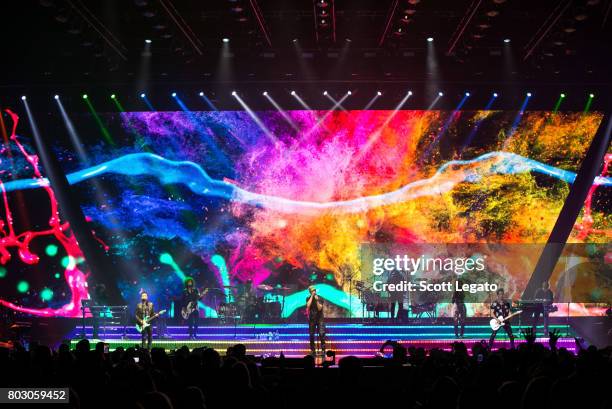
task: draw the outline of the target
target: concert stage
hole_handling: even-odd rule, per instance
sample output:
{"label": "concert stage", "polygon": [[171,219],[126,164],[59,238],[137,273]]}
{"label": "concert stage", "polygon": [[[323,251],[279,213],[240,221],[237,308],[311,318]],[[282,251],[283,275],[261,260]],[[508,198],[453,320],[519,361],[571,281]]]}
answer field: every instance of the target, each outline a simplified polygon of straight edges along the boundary
{"label": "concert stage", "polygon": [[[162,339],[154,337],[153,346],[168,349],[176,349],[185,345],[191,349],[201,347],[212,347],[223,355],[228,347],[237,343],[245,344],[249,354],[255,355],[278,356],[281,352],[287,357],[300,357],[309,353],[308,324],[239,324],[235,326],[204,325],[199,327],[197,340],[189,340],[186,326],[168,326],[169,338]],[[449,350],[455,339],[453,325],[435,324],[394,325],[383,323],[331,323],[326,325],[328,349],[335,351],[337,356],[352,355],[362,357],[372,357],[386,340],[395,340],[407,346],[423,347],[427,349],[438,348]],[[140,345],[140,334],[132,327],[126,327],[126,337],[123,336],[123,327],[112,327],[107,330],[106,334],[100,329],[100,340],[107,342],[112,350],[120,346],[125,348]],[[473,343],[488,339],[491,333],[490,327],[483,322],[465,326],[465,336],[461,341],[467,344],[469,348]],[[565,325],[550,325],[549,330],[558,329],[563,336],[558,340],[557,346],[575,352],[574,329]],[[497,335],[494,348],[509,347],[510,343],[505,333],[501,330]],[[82,327],[77,327],[72,334],[73,347],[81,338]],[[514,329],[517,344],[525,341],[520,335],[518,325]],[[93,337],[91,326],[85,326],[85,335],[91,341]],[[547,344],[547,338],[538,338],[537,342]],[[542,334],[542,327],[538,327],[538,334]]]}

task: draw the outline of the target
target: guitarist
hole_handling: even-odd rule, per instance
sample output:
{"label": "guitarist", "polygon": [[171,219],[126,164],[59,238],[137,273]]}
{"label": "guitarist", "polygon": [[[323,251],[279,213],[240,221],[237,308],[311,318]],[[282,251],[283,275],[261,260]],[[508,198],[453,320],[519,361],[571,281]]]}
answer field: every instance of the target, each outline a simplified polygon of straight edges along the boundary
{"label": "guitarist", "polygon": [[[154,307],[152,302],[148,301],[148,294],[144,290],[141,294],[141,302],[137,305],[135,315],[137,323],[142,326],[146,322],[144,321],[154,315]],[[152,326],[148,326],[142,330],[141,335],[141,344],[142,348],[145,348],[145,338],[147,342],[147,349],[151,350],[152,338]]]}
{"label": "guitarist", "polygon": [[186,319],[188,324],[189,339],[196,339],[198,329],[199,311],[198,306],[198,302],[201,297],[200,293],[196,287],[193,278],[188,278],[185,282],[185,288],[182,295],[182,302],[183,308],[193,308]]}
{"label": "guitarist", "polygon": [[[496,319],[502,323],[502,326],[508,335],[511,344],[511,348],[514,348],[514,338],[510,324],[507,319],[502,321],[498,319],[501,317],[507,317],[510,313],[510,303],[504,299],[504,290],[500,287],[496,292],[496,300],[491,304],[490,308],[491,312],[491,316]],[[489,349],[491,349],[493,345],[494,340],[499,329],[497,330],[493,330],[489,340]]]}

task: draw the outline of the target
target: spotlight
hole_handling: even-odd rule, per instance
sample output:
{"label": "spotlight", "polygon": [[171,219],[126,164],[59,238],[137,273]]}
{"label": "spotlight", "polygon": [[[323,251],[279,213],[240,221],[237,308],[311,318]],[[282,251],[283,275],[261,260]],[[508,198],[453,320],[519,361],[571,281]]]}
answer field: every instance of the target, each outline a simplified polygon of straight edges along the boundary
{"label": "spotlight", "polygon": [[59,95],[55,94],[57,95],[54,95],[54,99],[57,100],[59,100]]}
{"label": "spotlight", "polygon": [[222,39],[223,43],[229,43],[230,39],[229,41],[229,38],[224,38]]}
{"label": "spotlight", "polygon": [[298,41],[297,37],[296,39],[295,37],[292,41],[293,43],[297,43]]}
{"label": "spotlight", "polygon": [[440,97],[444,95],[442,91],[440,91],[439,93],[438,91],[438,96],[440,96]]}
{"label": "spotlight", "polygon": [[204,96],[204,92],[199,92],[199,96]]}
{"label": "spotlight", "polygon": [[380,96],[382,95],[382,92],[381,91],[377,91],[377,95]]}
{"label": "spotlight", "polygon": [[84,99],[88,99],[88,95],[87,94],[83,94],[82,97]]}
{"label": "spotlight", "polygon": [[346,38],[346,42],[350,43],[351,42],[353,41],[349,38]]}
{"label": "spotlight", "polygon": [[414,93],[412,91],[408,91],[408,95],[410,96]]}
{"label": "spotlight", "polygon": [[262,95],[267,96],[268,94],[267,90],[266,92],[265,90],[262,94]]}
{"label": "spotlight", "polygon": [[470,96],[470,92],[465,92],[465,96],[468,97]]}
{"label": "spotlight", "polygon": [[527,92],[526,96],[529,97],[533,96],[532,95],[532,93],[531,92]]}
{"label": "spotlight", "polygon": [[323,95],[326,95],[324,96],[328,95],[328,93],[326,89],[323,93]]}
{"label": "spotlight", "polygon": [[177,95],[177,93],[176,92],[172,92],[171,96],[174,97],[178,96]]}
{"label": "spotlight", "polygon": [[434,38],[432,37],[428,37],[427,40],[427,42],[433,42],[434,40]]}
{"label": "spotlight", "polygon": [[590,93],[589,96],[589,98],[594,98],[595,95],[592,93]]}
{"label": "spotlight", "polygon": [[494,92],[493,95],[494,98],[497,98],[499,94],[496,92]]}
{"label": "spotlight", "polygon": [[507,44],[511,42],[510,38],[506,38],[502,41]]}
{"label": "spotlight", "polygon": [[152,42],[152,40],[150,39],[145,39],[145,43],[147,44],[151,44]]}
{"label": "spotlight", "polygon": [[238,95],[237,94],[237,92],[236,91],[232,91],[231,95],[234,96]]}
{"label": "spotlight", "polygon": [[115,94],[111,94],[110,98],[113,99],[117,98],[116,97],[116,95]]}
{"label": "spotlight", "polygon": [[291,93],[290,94],[294,96],[296,95],[296,92],[295,91],[291,91]]}
{"label": "spotlight", "polygon": [[566,96],[566,94],[565,93],[561,93],[560,96],[560,98],[565,98]]}
{"label": "spotlight", "polygon": [[21,100],[25,100],[24,101],[27,99],[25,95],[23,95],[22,97],[21,95]]}
{"label": "spotlight", "polygon": [[352,93],[349,89],[349,91],[347,91],[347,95],[352,95]]}
{"label": "spotlight", "polygon": [[141,93],[140,96],[141,98],[145,98],[146,96],[146,94],[145,93]]}

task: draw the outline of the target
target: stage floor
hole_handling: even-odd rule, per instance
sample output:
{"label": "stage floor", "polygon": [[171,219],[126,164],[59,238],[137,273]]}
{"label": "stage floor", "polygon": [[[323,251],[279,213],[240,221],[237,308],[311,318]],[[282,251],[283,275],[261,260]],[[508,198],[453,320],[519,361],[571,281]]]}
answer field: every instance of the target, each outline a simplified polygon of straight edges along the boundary
{"label": "stage floor", "polygon": [[[175,349],[185,346],[191,349],[201,347],[211,347],[224,354],[228,347],[238,343],[246,345],[248,353],[254,355],[277,356],[282,352],[287,357],[300,357],[309,353],[308,328],[307,324],[240,324],[236,325],[207,325],[199,327],[197,339],[192,341],[188,338],[186,326],[167,326],[168,338],[157,337],[157,327],[153,331],[153,346],[168,349]],[[377,323],[372,324],[354,323],[331,323],[327,325],[327,349],[334,350],[337,356],[353,355],[372,358],[386,340],[395,340],[407,346],[430,348],[450,349],[452,343],[456,340],[453,325],[435,324],[409,325]],[[124,337],[123,327],[112,327],[100,330],[98,339],[93,339],[93,327],[85,326],[85,337],[93,342],[100,340],[108,343],[111,351],[120,346],[127,348],[140,344],[140,334],[132,327],[128,327]],[[465,337],[460,340],[469,346],[483,339],[487,340],[492,332],[487,324],[475,324],[465,326]],[[550,325],[549,330],[558,329],[563,337],[558,340],[558,347],[563,347],[575,352],[574,332],[572,328],[565,325]],[[509,347],[510,343],[504,331],[500,331],[497,336],[494,348]],[[74,346],[82,337],[82,327],[76,327],[71,337]],[[517,325],[513,328],[517,343],[525,342],[520,335],[520,328]],[[548,338],[542,338],[543,328],[539,326],[537,342],[548,343]]]}

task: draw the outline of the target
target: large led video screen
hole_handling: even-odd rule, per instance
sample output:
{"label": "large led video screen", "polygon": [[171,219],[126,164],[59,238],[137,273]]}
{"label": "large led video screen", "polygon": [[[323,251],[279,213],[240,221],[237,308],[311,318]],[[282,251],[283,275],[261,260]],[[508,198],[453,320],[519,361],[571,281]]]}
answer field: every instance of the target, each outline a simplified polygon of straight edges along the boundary
{"label": "large led video screen", "polygon": [[[202,300],[202,316],[215,317],[245,303],[258,304],[252,318],[262,320],[280,317],[300,319],[309,285],[317,286],[329,317],[360,317],[367,313],[362,287],[362,250],[366,245],[465,244],[541,245],[546,242],[586,152],[603,118],[600,113],[527,111],[425,111],[419,110],[315,111],[286,111],[128,112],[100,114],[99,121],[88,115],[71,116],[83,146],[76,150],[66,135],[54,135],[53,147],[97,237],[104,242],[118,274],[117,285],[127,303],[135,304],[144,288],[159,305],[176,305],[186,278],[193,277],[198,288],[210,288]],[[517,257],[491,252],[487,268],[513,299],[520,298],[540,254],[534,250]],[[481,315],[489,312],[484,304],[470,307],[470,314]],[[609,204],[594,209],[604,219],[609,221]],[[20,301],[12,288],[2,289],[3,295]],[[604,176],[601,192],[610,189],[609,177]],[[572,240],[585,244],[590,236],[573,236]],[[450,297],[441,297],[432,301],[447,304]],[[245,301],[246,294],[254,294],[254,301]],[[604,221],[598,229],[611,229]]]}

